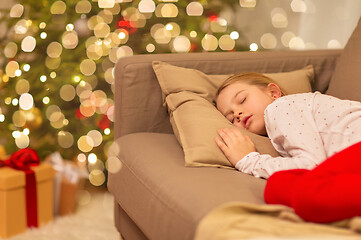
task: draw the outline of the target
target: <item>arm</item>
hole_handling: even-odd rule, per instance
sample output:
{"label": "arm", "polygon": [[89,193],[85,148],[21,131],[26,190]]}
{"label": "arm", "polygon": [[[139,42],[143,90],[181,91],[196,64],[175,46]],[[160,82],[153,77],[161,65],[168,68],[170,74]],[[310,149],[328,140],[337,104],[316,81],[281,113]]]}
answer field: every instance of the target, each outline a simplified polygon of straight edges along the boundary
{"label": "arm", "polygon": [[[265,112],[265,120],[268,134],[272,141],[272,143],[276,149],[282,156],[274,158],[268,155],[263,155],[253,152],[244,157],[234,165],[240,171],[259,177],[267,178],[275,172],[282,170],[295,169],[312,169],[320,163],[326,158],[323,143],[319,135],[313,119],[312,110],[312,99],[307,99],[307,103],[301,95],[293,95],[283,99],[281,98],[267,108]],[[294,101],[297,104],[289,104]]]}

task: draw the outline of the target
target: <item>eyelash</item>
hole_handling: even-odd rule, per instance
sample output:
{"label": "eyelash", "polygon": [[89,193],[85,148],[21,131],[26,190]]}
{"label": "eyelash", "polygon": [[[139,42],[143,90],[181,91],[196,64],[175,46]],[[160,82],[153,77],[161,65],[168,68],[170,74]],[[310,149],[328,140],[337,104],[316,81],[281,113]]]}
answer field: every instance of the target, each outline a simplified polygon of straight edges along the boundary
{"label": "eyelash", "polygon": [[243,97],[245,98],[239,103],[243,104],[245,101],[247,97]]}

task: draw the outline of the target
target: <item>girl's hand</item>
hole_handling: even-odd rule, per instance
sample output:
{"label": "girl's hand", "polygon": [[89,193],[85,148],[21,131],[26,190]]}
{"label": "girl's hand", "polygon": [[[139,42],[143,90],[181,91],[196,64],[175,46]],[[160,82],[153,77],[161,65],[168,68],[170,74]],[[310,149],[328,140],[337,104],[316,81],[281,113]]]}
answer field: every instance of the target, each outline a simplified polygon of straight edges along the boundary
{"label": "girl's hand", "polygon": [[254,144],[248,136],[242,134],[238,129],[234,128],[233,129],[227,128],[218,130],[219,137],[215,138],[216,143],[233,166],[235,166],[239,160],[240,160],[248,154],[256,151]]}

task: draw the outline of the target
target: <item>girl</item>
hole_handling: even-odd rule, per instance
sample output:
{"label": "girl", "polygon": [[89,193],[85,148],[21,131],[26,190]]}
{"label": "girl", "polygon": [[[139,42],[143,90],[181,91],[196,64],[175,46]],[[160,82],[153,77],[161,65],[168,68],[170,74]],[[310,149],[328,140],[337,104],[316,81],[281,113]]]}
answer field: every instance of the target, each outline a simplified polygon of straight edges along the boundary
{"label": "girl", "polygon": [[294,208],[295,212],[306,220],[316,222],[330,222],[361,215],[361,102],[342,100],[316,92],[290,95],[285,96],[284,91],[274,82],[269,78],[259,73],[246,73],[232,76],[221,85],[218,91],[216,100],[218,110],[230,121],[236,126],[257,134],[268,136],[276,150],[280,153],[281,157],[273,157],[257,153],[254,145],[248,137],[243,135],[236,129],[220,129],[215,141],[230,162],[240,171],[259,177],[268,179],[265,191],[265,202],[273,204],[283,204]]}

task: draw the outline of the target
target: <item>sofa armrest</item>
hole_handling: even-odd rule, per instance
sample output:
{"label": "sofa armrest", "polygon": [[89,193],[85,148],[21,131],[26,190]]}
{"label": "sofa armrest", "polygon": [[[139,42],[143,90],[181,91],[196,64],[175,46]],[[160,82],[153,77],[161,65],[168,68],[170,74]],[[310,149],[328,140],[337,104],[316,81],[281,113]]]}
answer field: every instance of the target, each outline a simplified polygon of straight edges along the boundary
{"label": "sofa armrest", "polygon": [[167,62],[177,66],[197,69],[208,74],[229,74],[252,71],[264,73],[267,72],[282,72],[296,70],[310,64],[314,66],[315,71],[316,81],[313,85],[313,89],[323,92],[327,89],[336,61],[342,50],[315,50],[316,51],[250,52],[204,53],[171,54],[137,55],[120,59],[117,63],[115,69],[115,122],[114,126],[115,130],[115,139],[130,133],[141,132],[149,132],[172,133],[172,130],[167,112],[162,103],[162,94],[151,64],[155,60]]}

